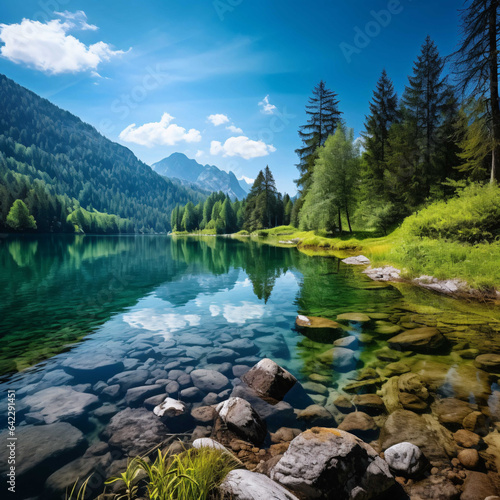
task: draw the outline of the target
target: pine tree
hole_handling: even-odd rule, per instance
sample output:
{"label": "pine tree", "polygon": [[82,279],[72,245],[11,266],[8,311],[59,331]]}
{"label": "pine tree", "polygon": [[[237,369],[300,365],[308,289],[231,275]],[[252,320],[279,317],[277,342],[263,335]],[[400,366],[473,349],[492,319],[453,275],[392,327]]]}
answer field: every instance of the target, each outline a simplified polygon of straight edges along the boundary
{"label": "pine tree", "polygon": [[384,69],[373,94],[373,100],[369,103],[370,111],[370,115],[366,117],[365,130],[363,134],[364,140],[365,153],[363,158],[365,167],[364,172],[364,181],[368,197],[379,196],[383,193],[384,174],[386,158],[388,150],[387,146],[390,127],[399,120],[398,105],[398,99],[392,83]]}
{"label": "pine tree", "polygon": [[297,165],[300,173],[300,177],[296,182],[299,188],[305,193],[309,187],[310,179],[313,170],[318,148],[323,146],[328,136],[334,134],[338,126],[341,122],[341,113],[338,108],[339,101],[337,98],[337,94],[327,88],[324,81],[320,81],[320,83],[314,88],[312,97],[309,98],[309,103],[306,107],[306,113],[310,117],[306,125],[300,126],[299,135],[303,143],[303,147],[295,150],[299,157],[299,164]]}
{"label": "pine tree", "polygon": [[461,46],[455,54],[455,69],[460,81],[461,91],[468,92],[475,97],[486,99],[488,112],[488,123],[490,131],[491,165],[490,182],[500,182],[500,103],[498,79],[498,42],[500,35],[500,0],[468,0],[468,6],[461,11],[463,36]]}
{"label": "pine tree", "polygon": [[21,200],[17,198],[12,205],[6,219],[7,225],[16,230],[22,230],[37,229],[35,218],[30,214],[28,208],[25,203]]}
{"label": "pine tree", "polygon": [[424,191],[428,191],[431,183],[437,179],[433,169],[432,157],[435,152],[438,141],[438,131],[443,122],[443,118],[447,111],[453,93],[447,82],[447,78],[442,76],[444,61],[440,56],[435,44],[428,35],[413,68],[413,75],[409,77],[409,84],[405,89],[403,100],[408,119],[414,128],[414,136],[422,152],[421,170],[424,177],[423,182]]}
{"label": "pine tree", "polygon": [[263,226],[269,228],[274,226],[272,225],[276,225],[275,218],[276,213],[277,209],[277,191],[274,178],[268,166],[266,166],[264,174],[264,180],[263,189],[264,195],[263,200],[264,206],[263,211],[264,213]]}

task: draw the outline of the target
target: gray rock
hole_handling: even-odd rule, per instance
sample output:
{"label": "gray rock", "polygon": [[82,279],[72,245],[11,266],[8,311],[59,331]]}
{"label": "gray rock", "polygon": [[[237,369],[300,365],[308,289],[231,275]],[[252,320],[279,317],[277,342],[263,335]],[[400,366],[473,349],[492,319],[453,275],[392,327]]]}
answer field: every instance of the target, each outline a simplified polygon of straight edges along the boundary
{"label": "gray rock", "polygon": [[399,476],[414,477],[418,477],[426,470],[428,463],[419,447],[409,442],[401,442],[386,449],[384,453],[384,457],[389,466],[394,473]]}
{"label": "gray rock", "polygon": [[226,348],[217,348],[212,350],[207,354],[206,358],[208,363],[219,363],[231,361],[235,359],[238,355],[234,350]]}
{"label": "gray rock", "polygon": [[296,383],[296,378],[276,363],[268,358],[264,358],[249,370],[246,374],[241,377],[243,381],[260,395],[265,397],[269,397],[278,400],[282,400],[285,395]]}
{"label": "gray rock", "polygon": [[151,412],[145,409],[133,409],[127,408],[114,416],[104,431],[104,435],[108,438],[108,443],[110,447],[116,448],[120,449],[130,456],[134,456],[139,455],[152,448],[162,441],[168,431],[164,424]]}
{"label": "gray rock", "polygon": [[71,375],[76,376],[80,379],[95,381],[109,379],[110,377],[124,369],[124,365],[122,361],[107,354],[100,354],[92,353],[90,354],[75,356],[71,356],[62,363],[62,366],[67,373]]}
{"label": "gray rock", "polygon": [[62,386],[45,389],[25,398],[22,401],[23,406],[29,407],[30,412],[39,414],[43,416],[45,423],[49,424],[59,421],[73,421],[84,416],[91,408],[99,405],[99,399],[95,395],[78,392],[67,386]]}
{"label": "gray rock", "polygon": [[146,399],[152,396],[157,395],[165,391],[163,385],[147,385],[145,386],[135,387],[128,389],[125,396],[125,400],[126,404],[130,407],[137,407],[141,405]]}
{"label": "gray rock", "polygon": [[297,420],[304,422],[309,426],[322,426],[335,427],[336,425],[335,417],[324,407],[317,404],[313,404],[304,409],[297,412]]}
{"label": "gray rock", "polygon": [[260,500],[264,499],[281,500],[298,500],[296,496],[292,494],[280,485],[273,481],[268,477],[262,474],[242,469],[238,469],[230,472],[220,486],[220,490],[235,500]]}
{"label": "gray rock", "polygon": [[233,397],[217,405],[216,410],[219,416],[231,431],[245,440],[257,445],[262,443],[267,433],[267,428],[265,423],[254,409],[246,400],[237,397]]}
{"label": "gray rock", "polygon": [[199,389],[195,387],[190,387],[180,391],[179,396],[179,398],[185,401],[191,402],[196,401],[200,401],[204,398],[204,393]]}
{"label": "gray rock", "polygon": [[[86,441],[81,431],[65,421],[51,424],[36,426],[28,425],[19,427],[16,431],[16,474],[18,479],[23,476],[46,467],[57,462],[62,462],[68,457],[75,453],[86,445]],[[0,471],[2,475],[8,470],[7,453],[1,452],[0,457]],[[1,442],[7,445],[8,431],[4,431],[0,436]]]}
{"label": "gray rock", "polygon": [[138,369],[136,370],[126,371],[118,374],[112,377],[107,381],[108,385],[112,385],[116,384],[120,385],[121,391],[126,392],[129,388],[143,385],[148,379],[150,375],[149,370]]}
{"label": "gray rock", "polygon": [[366,500],[380,496],[395,484],[388,466],[371,447],[355,436],[341,430],[316,427],[302,433],[293,440],[283,456],[271,471],[271,478],[307,498],[328,499],[334,498],[340,500],[355,499]]}
{"label": "gray rock", "polygon": [[327,363],[331,365],[335,371],[342,372],[347,372],[353,370],[356,366],[358,362],[358,356],[353,350],[342,347],[335,347],[319,355],[318,358],[321,362]]}
{"label": "gray rock", "polygon": [[370,260],[366,257],[362,255],[358,255],[360,256],[355,256],[346,258],[342,260],[343,263],[351,265],[366,265],[370,263]]}
{"label": "gray rock", "polygon": [[213,370],[202,369],[198,369],[191,372],[190,376],[195,387],[206,393],[213,392],[218,392],[228,387],[229,385],[229,379],[223,374]]}

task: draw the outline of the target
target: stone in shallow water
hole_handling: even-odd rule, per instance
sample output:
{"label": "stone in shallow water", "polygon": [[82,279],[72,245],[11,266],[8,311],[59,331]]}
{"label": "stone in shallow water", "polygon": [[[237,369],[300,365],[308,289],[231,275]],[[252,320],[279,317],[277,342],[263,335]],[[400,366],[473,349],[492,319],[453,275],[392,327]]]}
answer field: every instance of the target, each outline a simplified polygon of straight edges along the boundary
{"label": "stone in shallow water", "polygon": [[339,347],[343,347],[355,350],[356,349],[358,348],[358,339],[354,336],[347,336],[349,337],[344,337],[340,339],[335,340],[333,343],[334,346]]}
{"label": "stone in shallow water", "polygon": [[[413,500],[457,500],[462,497],[460,496],[460,492],[450,480],[443,476],[432,475],[409,486],[409,497]],[[477,500],[479,496],[474,499]]]}
{"label": "stone in shallow water", "polygon": [[500,374],[500,354],[488,353],[490,354],[482,354],[476,357],[474,362],[477,367],[487,372]]}
{"label": "stone in shallow water", "polygon": [[324,407],[317,404],[313,404],[304,409],[297,412],[297,420],[304,422],[308,425],[315,426],[328,426],[335,427],[336,425],[335,417]]}
{"label": "stone in shallow water", "polygon": [[446,339],[436,328],[428,327],[424,327],[406,331],[392,338],[388,342],[389,346],[394,349],[408,350],[417,352],[428,353],[436,352],[442,349],[446,344]]}
{"label": "stone in shallow water", "polygon": [[378,415],[385,412],[386,410],[384,403],[380,396],[376,394],[365,394],[361,395],[357,395],[353,398],[352,402],[356,407],[360,411],[367,413],[370,415]]}
{"label": "stone in shallow water", "polygon": [[473,449],[466,449],[459,452],[457,457],[460,462],[465,468],[470,469],[476,469],[479,464],[480,458],[477,450]]}
{"label": "stone in shallow water", "polygon": [[78,377],[81,379],[97,381],[98,380],[105,380],[124,369],[124,365],[122,361],[106,354],[100,354],[93,353],[81,356],[72,356],[66,359],[62,364],[65,371],[70,374]]}
{"label": "stone in shallow water", "polygon": [[104,431],[104,435],[108,438],[108,443],[110,447],[116,448],[120,449],[129,456],[134,456],[139,455],[151,449],[163,440],[168,430],[164,424],[151,412],[145,409],[133,409],[127,408],[114,416]]}
{"label": "stone in shallow water", "polygon": [[376,392],[378,387],[383,383],[383,378],[377,378],[375,379],[364,380],[357,382],[353,382],[346,385],[343,389],[345,392],[357,394],[372,393]]}
{"label": "stone in shallow water", "polygon": [[[28,425],[19,427],[16,431],[16,473],[18,478],[36,471],[40,473],[44,470],[49,470],[56,463],[63,462],[70,456],[86,446],[86,441],[81,431],[65,421],[52,424],[37,426]],[[0,457],[0,471],[3,475],[8,470],[7,453],[1,452]],[[8,430],[0,434],[1,443],[7,444]]]}
{"label": "stone in shallow water", "polygon": [[298,315],[295,324],[297,330],[306,337],[314,341],[322,343],[330,343],[344,334],[344,328],[338,323],[332,320],[326,318]]}
{"label": "stone in shallow water", "polygon": [[362,323],[366,323],[371,321],[371,319],[368,315],[361,313],[344,313],[337,316],[337,320],[341,321],[345,321]]}
{"label": "stone in shallow water", "polygon": [[460,429],[455,432],[453,436],[456,442],[461,446],[465,448],[473,448],[478,447],[481,441],[481,437],[477,434],[468,430],[464,429]]}
{"label": "stone in shallow water", "polygon": [[296,496],[292,494],[280,485],[273,481],[268,477],[262,474],[242,469],[238,469],[230,472],[220,486],[220,490],[235,500],[260,500],[264,499],[283,500],[298,500]]}
{"label": "stone in shallow water", "polygon": [[191,371],[191,376],[194,386],[206,393],[211,392],[218,392],[224,389],[229,386],[229,379],[223,374],[213,370],[201,369]]}
{"label": "stone in shallow water", "polygon": [[341,347],[335,347],[317,356],[317,358],[320,362],[331,364],[332,368],[336,371],[341,372],[346,372],[350,371],[354,369],[358,363],[358,355],[352,350]]}
{"label": "stone in shallow water", "polygon": [[157,395],[164,392],[164,385],[147,385],[138,387],[134,387],[127,390],[125,397],[125,401],[128,407],[137,407],[141,405],[148,398],[152,396]]}
{"label": "stone in shallow water", "polygon": [[262,443],[267,433],[267,428],[265,423],[258,414],[247,401],[238,397],[233,397],[219,404],[216,408],[219,418],[227,425],[228,429],[245,440],[258,445]]}
{"label": "stone in shallow water", "polygon": [[126,392],[129,388],[143,385],[149,378],[150,374],[149,370],[137,369],[123,372],[116,375],[110,378],[107,382],[108,385],[118,384],[123,392]]}
{"label": "stone in shallow water", "polygon": [[223,348],[227,348],[236,351],[239,355],[243,356],[256,354],[260,349],[250,340],[246,338],[241,338],[239,339],[235,339],[231,341],[227,342],[222,345]]}
{"label": "stone in shallow water", "polygon": [[347,415],[337,428],[353,434],[361,438],[367,438],[372,437],[378,432],[378,428],[372,417],[365,413],[360,411],[356,411]]}
{"label": "stone in shallow water", "polygon": [[316,427],[297,436],[291,443],[287,451],[271,471],[271,478],[307,498],[327,499],[334,498],[341,500],[360,498],[367,500],[379,497],[395,484],[387,465],[370,446],[354,436],[341,430]]}
{"label": "stone in shallow water", "polygon": [[54,423],[58,421],[73,421],[86,416],[88,411],[99,404],[99,400],[96,395],[78,392],[68,386],[62,386],[45,389],[23,399],[22,402],[23,406],[30,408],[30,412],[39,413],[47,424]]}
{"label": "stone in shallow water", "polygon": [[302,384],[302,385],[305,390],[310,393],[324,394],[328,393],[328,388],[324,385],[320,383],[311,381],[309,381]]}
{"label": "stone in shallow water", "polygon": [[252,367],[247,373],[242,376],[242,381],[244,382],[261,396],[272,398],[281,401],[288,391],[294,386],[297,381],[295,377],[272,360],[265,358]]}
{"label": "stone in shallow water", "polygon": [[219,363],[231,361],[235,359],[238,355],[234,350],[226,348],[215,348],[208,353],[206,358],[208,363]]}
{"label": "stone in shallow water", "polygon": [[411,372],[411,368],[405,363],[401,362],[392,362],[394,363],[390,363],[384,368],[383,373],[385,376],[390,377],[397,375],[401,375],[405,373]]}
{"label": "stone in shallow water", "polygon": [[417,477],[423,473],[428,467],[428,462],[423,455],[419,447],[409,442],[401,442],[385,450],[384,457],[392,471],[397,475],[402,475],[408,477]]}
{"label": "stone in shallow water", "polygon": [[440,401],[436,404],[435,411],[440,422],[441,423],[452,428],[457,428],[462,427],[462,425],[464,418],[474,411],[474,408],[467,402],[454,398],[447,398]]}

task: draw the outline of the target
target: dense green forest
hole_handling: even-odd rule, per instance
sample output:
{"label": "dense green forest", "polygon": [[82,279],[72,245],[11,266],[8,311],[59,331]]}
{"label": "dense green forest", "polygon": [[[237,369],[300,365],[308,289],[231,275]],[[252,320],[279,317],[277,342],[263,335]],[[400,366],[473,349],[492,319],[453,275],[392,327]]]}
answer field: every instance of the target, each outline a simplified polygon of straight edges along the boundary
{"label": "dense green forest", "polygon": [[[69,215],[80,209],[95,214],[90,225],[79,225],[79,229],[93,227],[92,231],[104,233],[110,228],[112,232],[164,232],[170,230],[170,213],[175,204],[204,200],[206,194],[188,190],[153,172],[150,167],[138,160],[130,150],[103,137],[93,127],[15,83],[4,76],[0,75],[0,196],[0,231],[73,232],[74,223],[68,220]],[[7,217],[16,200],[22,200],[36,221],[36,226],[15,227],[8,223]],[[102,215],[107,213],[116,215],[115,224]],[[126,223],[121,219],[130,219]]]}
{"label": "dense green forest", "polygon": [[191,202],[184,206],[176,206],[171,215],[171,225],[174,231],[185,231],[189,232],[198,231],[203,231],[207,233],[226,234],[242,231],[251,232],[290,223],[293,203],[288,193],[283,195],[277,191],[274,178],[268,166],[264,170],[259,172],[250,192],[245,200],[232,202],[228,196],[221,192],[212,194],[202,203],[195,205]]}

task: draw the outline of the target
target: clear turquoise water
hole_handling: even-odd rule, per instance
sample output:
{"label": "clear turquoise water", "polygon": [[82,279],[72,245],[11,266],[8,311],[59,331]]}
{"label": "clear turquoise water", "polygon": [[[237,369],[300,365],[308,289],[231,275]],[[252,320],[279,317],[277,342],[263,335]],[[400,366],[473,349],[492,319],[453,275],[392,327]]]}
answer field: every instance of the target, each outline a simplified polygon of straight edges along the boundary
{"label": "clear turquoise water", "polygon": [[[47,387],[68,386],[99,397],[95,377],[68,375],[64,362],[71,356],[75,360],[91,360],[95,355],[105,353],[123,362],[125,370],[145,369],[149,371],[148,383],[154,383],[167,363],[183,358],[182,366],[192,369],[212,364],[206,359],[213,350],[234,339],[251,338],[256,348],[251,352],[237,353],[229,362],[250,366],[259,359],[268,356],[290,371],[303,383],[314,373],[330,376],[329,389],[341,391],[342,386],[355,378],[360,368],[383,366],[374,356],[375,351],[386,345],[387,337],[377,335],[377,325],[346,324],[348,333],[355,335],[367,333],[373,336],[373,343],[359,348],[360,363],[357,369],[348,373],[335,373],[317,357],[332,346],[313,342],[297,332],[294,327],[296,314],[333,318],[345,312],[384,313],[392,324],[408,322],[439,324],[455,343],[463,342],[484,352],[498,351],[498,310],[462,303],[425,291],[374,283],[354,266],[346,266],[333,257],[308,257],[295,249],[279,248],[256,242],[219,238],[174,238],[163,236],[96,237],[92,236],[64,237],[60,236],[28,237],[9,236],[0,240],[0,364],[2,405],[8,388],[18,391],[18,426],[27,425],[22,399]],[[84,432],[89,445],[99,440],[107,420],[86,416],[72,423]],[[447,355],[437,357],[418,355],[421,359],[431,359],[453,366],[457,359]],[[104,403],[116,405],[116,411],[127,407],[122,395]],[[185,340],[197,336],[208,339],[207,345]],[[41,485],[47,474],[36,479]],[[141,350],[136,343],[147,344]]]}

